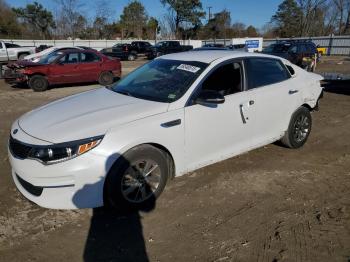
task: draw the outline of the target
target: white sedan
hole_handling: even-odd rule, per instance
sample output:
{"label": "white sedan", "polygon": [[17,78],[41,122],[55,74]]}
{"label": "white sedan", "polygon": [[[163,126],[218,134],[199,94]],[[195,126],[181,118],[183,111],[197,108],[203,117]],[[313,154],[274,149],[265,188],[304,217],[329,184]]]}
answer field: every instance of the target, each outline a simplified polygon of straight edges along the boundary
{"label": "white sedan", "polygon": [[312,121],[310,112],[315,109],[322,94],[321,76],[309,73],[281,58],[261,54],[226,51],[202,51],[165,55],[138,68],[112,87],[105,87],[64,98],[36,109],[24,115],[13,123],[9,144],[9,154],[14,182],[24,196],[43,207],[64,209],[96,207],[106,204],[121,208],[137,208],[148,204],[161,194],[168,180],[204,166],[220,161],[279,140],[291,148],[299,148],[305,143],[310,133]]}

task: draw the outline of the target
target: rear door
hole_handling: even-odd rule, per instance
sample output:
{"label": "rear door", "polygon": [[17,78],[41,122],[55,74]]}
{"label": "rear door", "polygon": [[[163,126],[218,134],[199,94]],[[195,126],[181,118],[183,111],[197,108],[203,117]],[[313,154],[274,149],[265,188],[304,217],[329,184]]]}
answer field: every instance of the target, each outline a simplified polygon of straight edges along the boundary
{"label": "rear door", "polygon": [[59,58],[56,62],[50,65],[50,70],[49,79],[50,83],[71,83],[80,82],[79,56],[79,52],[71,52],[73,53],[68,53]]}
{"label": "rear door", "polygon": [[101,72],[101,66],[102,62],[101,58],[97,55],[91,52],[81,52],[80,55],[80,61],[78,69],[79,78],[83,81],[97,81],[99,76]]}
{"label": "rear door", "polygon": [[252,127],[252,143],[255,147],[269,143],[281,137],[287,128],[292,113],[296,110],[297,106],[300,102],[300,94],[299,90],[300,86],[296,79],[291,77],[285,65],[278,59],[258,57],[254,58],[247,58],[245,61],[245,69],[247,81],[247,98],[242,105],[242,111],[244,118]]}

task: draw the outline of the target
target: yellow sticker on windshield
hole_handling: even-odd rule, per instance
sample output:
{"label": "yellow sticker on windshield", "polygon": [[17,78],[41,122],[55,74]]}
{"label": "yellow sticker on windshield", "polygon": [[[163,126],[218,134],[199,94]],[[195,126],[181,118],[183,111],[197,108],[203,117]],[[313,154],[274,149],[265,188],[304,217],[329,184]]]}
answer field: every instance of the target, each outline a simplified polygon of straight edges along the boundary
{"label": "yellow sticker on windshield", "polygon": [[201,69],[198,67],[197,67],[190,65],[186,64],[182,64],[178,66],[177,69],[178,69],[190,72],[195,73]]}

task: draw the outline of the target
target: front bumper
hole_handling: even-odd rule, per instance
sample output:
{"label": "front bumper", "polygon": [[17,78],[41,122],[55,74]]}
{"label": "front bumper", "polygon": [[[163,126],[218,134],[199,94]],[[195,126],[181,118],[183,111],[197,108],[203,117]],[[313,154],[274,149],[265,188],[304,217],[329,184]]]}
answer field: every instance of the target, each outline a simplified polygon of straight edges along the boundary
{"label": "front bumper", "polygon": [[106,173],[105,166],[105,158],[90,152],[76,158],[60,163],[52,165],[44,165],[35,160],[25,159],[19,159],[13,156],[9,150],[9,158],[12,168],[12,177],[19,191],[29,200],[45,208],[62,209],[91,208],[98,207],[103,205],[103,186]]}
{"label": "front bumper", "polygon": [[6,83],[12,84],[21,83],[25,83],[28,79],[28,77],[24,74],[23,74],[11,69],[7,69],[6,71],[5,69],[4,78]]}

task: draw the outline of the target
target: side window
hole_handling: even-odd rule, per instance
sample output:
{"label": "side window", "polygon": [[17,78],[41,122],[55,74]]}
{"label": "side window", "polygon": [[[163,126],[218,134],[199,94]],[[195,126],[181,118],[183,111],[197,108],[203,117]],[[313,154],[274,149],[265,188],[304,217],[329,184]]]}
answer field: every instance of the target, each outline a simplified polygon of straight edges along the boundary
{"label": "side window", "polygon": [[89,63],[96,62],[100,61],[100,59],[96,54],[90,53],[86,52],[88,53],[81,53],[81,62],[85,63]]}
{"label": "side window", "polygon": [[79,59],[79,53],[70,53],[68,54],[67,54],[60,59],[60,61],[61,63],[66,64],[78,63]]}
{"label": "side window", "polygon": [[248,89],[258,88],[259,87],[269,85],[283,81],[290,77],[282,63],[278,60],[274,59],[260,58],[251,58],[246,60],[246,69],[248,81]]}
{"label": "side window", "polygon": [[288,65],[286,65],[287,68],[291,76],[292,74],[292,77],[295,73],[295,72],[292,66]]}
{"label": "side window", "polygon": [[220,92],[224,96],[236,93],[242,91],[242,82],[243,84],[242,77],[242,67],[241,63],[237,62],[233,62],[219,67],[213,72],[209,76],[202,84],[202,90],[212,90]]}
{"label": "side window", "polygon": [[300,44],[299,47],[299,52],[302,53],[307,53],[308,51],[305,45],[304,44]]}
{"label": "side window", "polygon": [[293,45],[295,46],[292,46],[289,50],[289,52],[294,53],[294,54],[297,53],[297,46]]}

